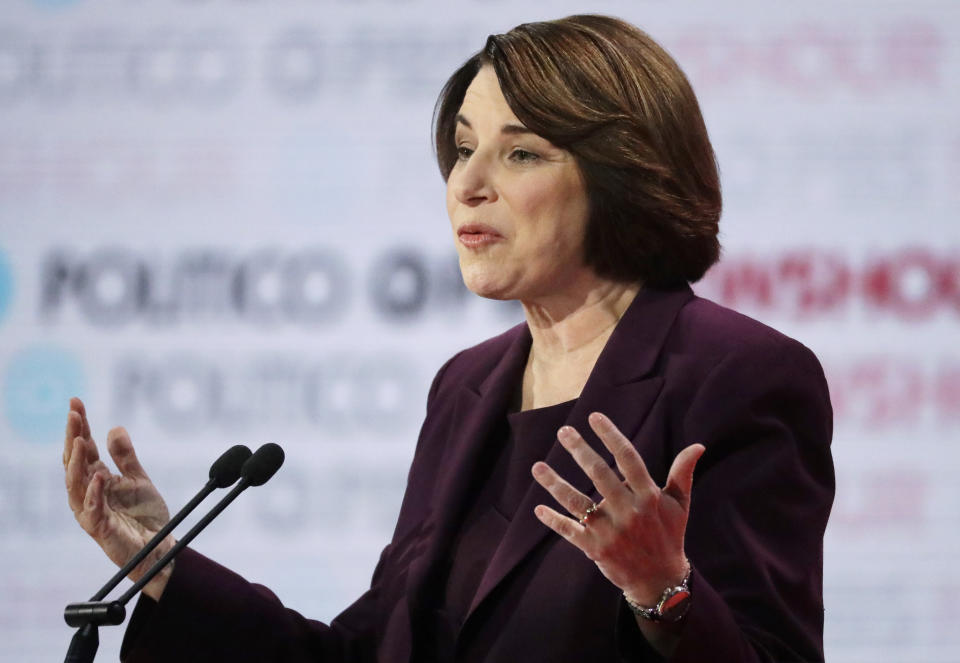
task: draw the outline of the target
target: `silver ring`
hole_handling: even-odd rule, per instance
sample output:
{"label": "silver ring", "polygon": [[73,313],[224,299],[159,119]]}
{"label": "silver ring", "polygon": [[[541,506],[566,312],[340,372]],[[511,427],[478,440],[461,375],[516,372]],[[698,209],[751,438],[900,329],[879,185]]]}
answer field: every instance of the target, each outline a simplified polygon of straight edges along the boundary
{"label": "silver ring", "polygon": [[588,507],[583,517],[580,518],[578,522],[582,526],[586,526],[591,516],[599,511],[600,506],[596,503],[592,503],[590,507]]}

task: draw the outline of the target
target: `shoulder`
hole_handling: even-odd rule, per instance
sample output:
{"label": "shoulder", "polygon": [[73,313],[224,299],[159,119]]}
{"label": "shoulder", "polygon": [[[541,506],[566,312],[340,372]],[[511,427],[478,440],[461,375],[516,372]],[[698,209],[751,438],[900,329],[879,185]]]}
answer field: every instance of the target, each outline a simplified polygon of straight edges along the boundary
{"label": "shoulder", "polygon": [[820,429],[818,436],[829,439],[832,417],[828,385],[821,365],[814,353],[800,342],[759,321],[708,300],[691,296],[677,312],[658,355],[653,373],[664,381],[664,401],[690,429],[683,437],[716,435],[717,429],[734,428],[755,417],[764,417],[774,411],[788,414],[792,420],[802,415],[811,421],[816,420]]}
{"label": "shoulder", "polygon": [[798,341],[759,321],[706,299],[694,296],[680,309],[670,333],[665,352],[697,355],[706,363],[715,365],[725,360],[735,359],[738,363],[745,362],[744,369],[756,368],[794,367],[800,370],[822,373],[819,361],[810,349]]}
{"label": "shoulder", "polygon": [[[832,410],[827,382],[821,364],[813,352],[800,342],[758,321],[705,299],[694,298],[679,312],[664,352],[664,362],[669,365],[673,362],[673,374],[693,375],[685,419],[705,438],[721,436],[723,430],[734,431],[749,423],[789,422],[789,428],[806,431],[804,437],[829,443],[832,433]],[[697,359],[683,361],[686,356]]]}

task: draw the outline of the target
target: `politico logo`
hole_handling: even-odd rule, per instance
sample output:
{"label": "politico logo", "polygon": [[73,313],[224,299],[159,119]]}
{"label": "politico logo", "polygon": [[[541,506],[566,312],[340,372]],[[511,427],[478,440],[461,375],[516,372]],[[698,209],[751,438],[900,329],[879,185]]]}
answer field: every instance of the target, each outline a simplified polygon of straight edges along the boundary
{"label": "politico logo", "polygon": [[411,358],[389,353],[356,353],[347,351],[324,356],[265,354],[240,354],[227,350],[219,352],[189,353],[155,356],[143,350],[117,360],[110,375],[114,418],[133,424],[144,419],[172,434],[197,434],[210,431],[249,435],[255,431],[267,434],[278,429],[310,431],[311,437],[319,427],[336,440],[361,437],[381,439],[392,434],[413,433],[419,418],[418,412],[425,387],[421,370]]}
{"label": "politico logo", "polygon": [[[97,326],[117,327],[133,323],[161,326],[239,322],[265,326],[288,324],[307,326],[329,326],[341,323],[349,310],[361,301],[387,322],[411,322],[436,314],[447,319],[481,302],[464,287],[455,254],[433,258],[414,248],[396,247],[385,250],[368,265],[353,264],[333,248],[317,246],[291,250],[269,248],[241,255],[227,250],[183,250],[164,255],[154,252],[149,255],[121,248],[102,248],[85,255],[72,251],[53,251],[42,261],[39,310],[43,322],[57,323],[66,309],[77,312],[84,321]],[[519,305],[513,303],[491,305],[507,322],[519,316]]]}
{"label": "politico logo", "polygon": [[51,41],[49,36],[6,27],[0,33],[0,105],[15,103],[29,99],[57,108],[70,101],[101,103],[106,100],[135,100],[152,107],[208,107],[221,105],[231,100],[239,91],[246,72],[244,58],[233,35],[222,31],[158,29],[134,35],[112,28],[95,28],[76,31],[62,41]]}
{"label": "politico logo", "polygon": [[361,24],[330,32],[293,26],[269,35],[264,46],[248,46],[244,38],[229,30],[162,28],[128,33],[112,27],[82,29],[56,41],[45,34],[10,28],[0,28],[0,105],[29,101],[59,108],[67,102],[101,103],[105,100],[138,103],[148,107],[219,107],[237,98],[248,84],[263,85],[263,95],[285,105],[385,96],[393,102],[436,97],[439,82],[450,72],[449,54],[461,52],[470,34],[466,29],[445,29],[440,33],[399,31],[391,24],[388,28]]}

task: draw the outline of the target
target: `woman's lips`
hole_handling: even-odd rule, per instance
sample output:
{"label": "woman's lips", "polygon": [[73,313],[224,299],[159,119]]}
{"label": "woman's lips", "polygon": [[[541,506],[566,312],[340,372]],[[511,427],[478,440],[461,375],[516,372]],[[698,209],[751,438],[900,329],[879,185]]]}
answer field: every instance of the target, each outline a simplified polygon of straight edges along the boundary
{"label": "woman's lips", "polygon": [[477,224],[471,224],[461,227],[457,232],[458,238],[461,244],[468,248],[479,248],[490,245],[504,239],[502,235],[492,228],[488,226]]}

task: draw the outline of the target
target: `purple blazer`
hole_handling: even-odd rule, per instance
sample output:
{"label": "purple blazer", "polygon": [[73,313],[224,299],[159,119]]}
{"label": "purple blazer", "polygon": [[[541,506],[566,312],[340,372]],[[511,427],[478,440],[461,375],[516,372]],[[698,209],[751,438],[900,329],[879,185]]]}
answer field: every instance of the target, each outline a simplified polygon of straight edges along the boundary
{"label": "purple blazer", "polygon": [[[685,287],[668,291],[644,290],[636,297],[610,338],[568,419],[608,461],[611,457],[587,426],[587,414],[602,410],[634,441],[653,477],[662,486],[674,456],[687,445],[701,441],[707,448],[695,476],[685,547],[693,567],[691,608],[681,624],[679,646],[671,661],[690,663],[823,661],[822,539],[835,491],[830,447],[832,416],[826,382],[816,357],[801,344],[755,321],[700,298]],[[131,619],[120,655],[124,661],[316,661],[396,663],[425,660],[417,645],[429,623],[424,617],[439,562],[456,534],[482,450],[518,387],[532,339],[523,324],[451,358],[438,373],[429,392],[426,413],[394,536],[382,554],[369,590],[327,626],[286,609],[267,588],[252,584],[192,550],[183,551],[160,603],[142,597]],[[554,502],[533,480],[491,561],[457,639],[457,662],[662,661],[644,641],[615,586],[578,550],[542,525],[533,514],[534,505]],[[545,460],[581,490],[597,499],[589,481],[557,442]]]}

